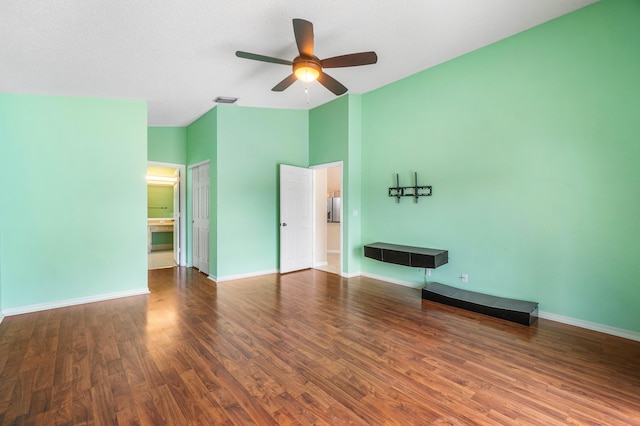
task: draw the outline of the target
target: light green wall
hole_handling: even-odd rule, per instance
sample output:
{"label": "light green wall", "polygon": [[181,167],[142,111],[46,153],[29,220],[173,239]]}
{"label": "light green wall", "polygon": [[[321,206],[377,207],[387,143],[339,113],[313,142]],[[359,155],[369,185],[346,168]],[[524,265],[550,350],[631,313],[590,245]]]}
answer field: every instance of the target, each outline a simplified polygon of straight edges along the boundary
{"label": "light green wall", "polygon": [[186,164],[187,152],[186,140],[187,136],[187,131],[186,127],[147,127],[148,136],[147,157],[148,161],[152,161],[179,164]]}
{"label": "light green wall", "polygon": [[147,287],[146,256],[146,184],[144,179],[146,168],[146,104],[141,101],[0,94],[0,179],[3,183],[0,217],[0,257],[2,308],[6,309],[120,292],[145,291]]}
{"label": "light green wall", "polygon": [[347,267],[346,272],[350,274],[356,274],[361,272],[361,260],[362,248],[361,233],[362,185],[362,99],[361,95],[349,95],[348,99],[349,103],[349,129],[348,162],[349,166],[347,172],[346,184],[347,196],[345,200],[345,208],[343,215],[346,219],[348,225],[347,236],[348,234],[347,243],[345,247],[347,252]]}
{"label": "light green wall", "polygon": [[[640,30],[640,2],[630,0],[604,1],[363,96],[363,188],[362,243],[378,241],[449,249],[450,263],[434,271],[433,280],[461,287],[459,273],[469,273],[468,289],[497,295],[539,301],[542,311],[640,332],[640,294],[636,280],[640,273],[637,255],[640,250],[640,170],[640,83]],[[421,199],[417,205],[405,198],[398,204],[386,195],[397,171],[403,184],[410,184],[413,171],[418,171],[420,183],[433,184],[433,197]],[[362,259],[363,271],[423,283],[423,271]]]}
{"label": "light green wall", "polygon": [[[209,207],[210,217],[210,233],[209,252],[210,274],[215,276],[217,272],[217,252],[218,248],[217,239],[217,187],[215,183],[217,179],[217,147],[218,107],[214,107],[186,128],[187,142],[187,165],[192,165],[209,160],[210,174],[211,179]],[[187,170],[187,195],[186,217],[187,223],[192,223],[192,206],[191,195],[192,191],[191,170]],[[187,225],[187,241],[186,245],[187,255],[187,264],[192,265],[192,227]]]}
{"label": "light green wall", "polygon": [[[343,250],[342,255],[343,271],[349,274],[360,272],[361,247],[360,224],[361,193],[361,95],[347,95],[313,109],[309,113],[309,165],[319,165],[343,160],[343,221],[342,226]],[[353,211],[358,211],[358,216],[354,216]]]}
{"label": "light green wall", "polygon": [[[0,323],[4,316],[2,311],[3,305],[3,280],[2,253],[2,247],[3,241],[2,237],[3,233],[3,216],[2,209],[0,209]],[[4,158],[5,158],[4,148],[4,144],[0,143],[0,159]],[[0,135],[4,131],[2,121],[0,118]],[[4,192],[0,192],[0,196],[4,197]],[[2,161],[0,160],[0,166],[2,165]]]}
{"label": "light green wall", "polygon": [[218,106],[218,156],[221,160],[218,165],[217,181],[218,207],[218,277],[223,277],[279,269],[279,164],[308,167],[308,112],[278,109],[251,108],[234,106]]}
{"label": "light green wall", "polygon": [[147,185],[147,218],[173,218],[173,202],[174,188],[171,186],[159,186]]}

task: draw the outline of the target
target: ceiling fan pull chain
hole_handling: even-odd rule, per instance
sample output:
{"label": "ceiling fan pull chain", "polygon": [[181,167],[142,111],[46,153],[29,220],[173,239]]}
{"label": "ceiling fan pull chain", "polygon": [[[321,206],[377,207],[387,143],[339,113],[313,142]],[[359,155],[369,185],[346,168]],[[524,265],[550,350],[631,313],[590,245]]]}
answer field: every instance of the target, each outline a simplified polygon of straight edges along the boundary
{"label": "ceiling fan pull chain", "polygon": [[306,101],[308,105],[310,102],[309,87],[307,87],[309,86],[305,87]]}

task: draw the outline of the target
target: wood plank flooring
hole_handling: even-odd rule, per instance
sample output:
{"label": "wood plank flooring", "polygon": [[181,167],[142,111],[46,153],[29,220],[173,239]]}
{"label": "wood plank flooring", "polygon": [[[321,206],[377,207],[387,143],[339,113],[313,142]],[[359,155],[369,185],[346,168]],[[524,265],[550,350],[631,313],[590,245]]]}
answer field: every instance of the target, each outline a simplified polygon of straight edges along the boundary
{"label": "wood plank flooring", "polygon": [[421,300],[420,291],[365,278],[346,279],[320,271],[309,270],[280,276],[272,275],[217,284],[191,268],[149,270],[150,294],[5,318],[0,327],[0,424],[54,425],[59,424],[131,425],[288,424],[422,425],[433,424],[640,425],[640,343],[544,320],[528,327]]}

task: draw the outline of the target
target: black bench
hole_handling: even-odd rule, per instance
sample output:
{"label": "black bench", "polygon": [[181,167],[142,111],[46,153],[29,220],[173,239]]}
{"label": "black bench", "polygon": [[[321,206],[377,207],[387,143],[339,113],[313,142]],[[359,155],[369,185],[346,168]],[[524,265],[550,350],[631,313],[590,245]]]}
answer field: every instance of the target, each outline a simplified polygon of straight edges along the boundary
{"label": "black bench", "polygon": [[422,288],[422,299],[429,300],[456,307],[492,316],[525,325],[530,326],[535,322],[538,316],[538,303],[534,302],[524,301],[492,296],[448,286],[433,281]]}

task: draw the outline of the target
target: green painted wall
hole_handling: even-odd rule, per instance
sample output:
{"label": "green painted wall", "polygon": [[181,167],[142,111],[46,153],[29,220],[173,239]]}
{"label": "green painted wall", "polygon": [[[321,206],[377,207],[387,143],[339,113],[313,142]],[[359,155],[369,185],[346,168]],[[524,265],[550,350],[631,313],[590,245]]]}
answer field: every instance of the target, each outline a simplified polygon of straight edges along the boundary
{"label": "green painted wall", "polygon": [[[343,222],[342,226],[343,250],[342,254],[343,272],[351,274],[360,272],[361,246],[361,225],[360,221],[361,199],[361,95],[347,95],[313,109],[309,113],[309,165],[319,165],[343,160]],[[358,211],[358,216],[354,216],[353,211]]]}
{"label": "green painted wall", "polygon": [[3,184],[0,214],[0,257],[2,308],[7,309],[118,292],[145,291],[147,287],[146,254],[146,150],[147,127],[146,104],[141,101],[0,94],[0,180]]}
{"label": "green painted wall", "polygon": [[152,161],[179,164],[186,164],[187,152],[187,147],[186,143],[187,137],[187,131],[186,127],[148,127],[147,132],[148,136],[147,157],[148,161]]}
{"label": "green painted wall", "polygon": [[147,218],[173,218],[173,200],[174,188],[171,186],[159,186],[147,185]]}
{"label": "green painted wall", "polygon": [[338,98],[330,102],[315,108],[309,111],[309,161],[311,165],[315,165],[348,160],[349,118],[349,103],[348,99],[350,95],[346,95]]}
{"label": "green painted wall", "polygon": [[218,268],[216,276],[221,277],[279,269],[279,164],[307,167],[309,150],[308,135],[308,111],[302,111],[225,106],[218,106],[218,134],[217,155],[219,160],[217,176],[218,214],[217,220],[218,236],[217,264]]}
{"label": "green painted wall", "polygon": [[[640,240],[639,211],[640,165],[640,86],[637,81],[640,74],[640,3],[632,0],[606,0],[363,96],[362,242],[381,241],[449,249],[450,263],[434,271],[432,280],[460,286],[459,273],[469,273],[468,289],[498,295],[539,301],[542,311],[640,332],[640,292],[638,288]],[[386,195],[397,171],[403,184],[410,184],[413,171],[418,171],[420,183],[433,184],[433,197],[421,199],[417,205],[407,198],[398,204]],[[363,271],[423,283],[423,271],[362,259]]]}
{"label": "green painted wall", "polygon": [[[218,108],[216,106],[186,128],[187,152],[186,162],[188,166],[210,160],[210,174],[211,178],[210,191],[210,241],[209,245],[210,275],[217,275],[217,253],[218,249],[217,238],[217,187],[215,183],[217,179],[217,146]],[[187,170],[187,195],[186,218],[187,223],[192,223],[192,206],[191,195],[192,191],[191,170]],[[187,225],[187,241],[186,245],[188,266],[192,264],[192,227]]]}

